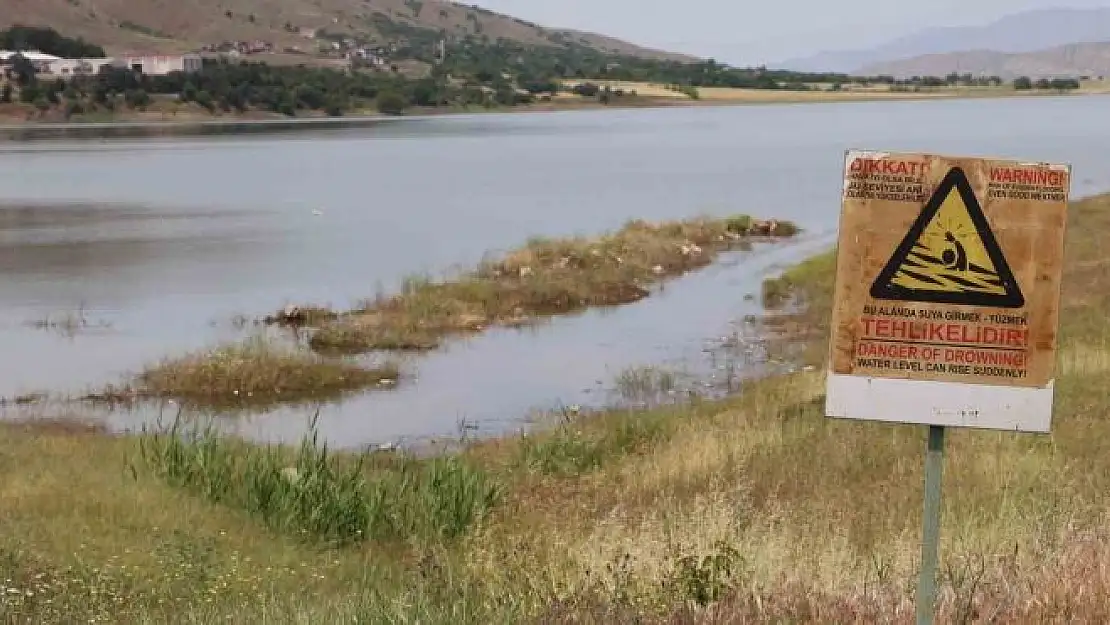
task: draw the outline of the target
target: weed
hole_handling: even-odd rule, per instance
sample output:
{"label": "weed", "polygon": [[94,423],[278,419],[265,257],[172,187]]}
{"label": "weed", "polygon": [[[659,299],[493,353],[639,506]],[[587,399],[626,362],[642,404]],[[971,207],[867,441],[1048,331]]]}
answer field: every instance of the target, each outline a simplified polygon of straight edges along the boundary
{"label": "weed", "polygon": [[147,396],[172,398],[193,406],[215,408],[269,407],[278,403],[333,399],[348,393],[371,387],[390,386],[399,378],[397,366],[389,362],[372,369],[341,360],[331,359],[291,348],[281,347],[257,337],[249,340],[164,361],[147,369],[138,378],[138,391]]}
{"label": "weed", "polygon": [[624,401],[649,403],[674,392],[677,387],[676,373],[653,367],[626,368],[617,375],[615,383],[617,391]]}
{"label": "weed", "polygon": [[599,469],[605,464],[617,461],[624,455],[636,453],[647,453],[653,446],[666,439],[668,431],[666,421],[658,416],[643,415],[632,412],[618,411],[598,416],[596,421],[590,421],[589,417],[567,418],[551,431],[532,434],[521,438],[518,463],[542,474],[569,476],[581,474]]}
{"label": "weed", "polygon": [[255,447],[221,436],[210,428],[186,430],[179,415],[167,432],[145,434],[140,440],[138,459],[131,467],[145,466],[169,484],[189,490],[210,501],[245,510],[274,529],[296,537],[342,546],[368,539],[453,538],[460,535],[499,502],[501,489],[483,472],[454,457],[439,457],[426,461],[403,457],[393,465],[375,466],[368,452],[355,456],[337,456],[319,443],[315,423],[294,454],[279,446]]}
{"label": "weed", "polygon": [[672,587],[677,588],[682,598],[704,607],[719,600],[734,588],[735,581],[734,576],[740,573],[740,569],[743,565],[743,559],[737,550],[721,540],[717,545],[715,551],[699,558],[695,555],[686,555],[677,558],[674,567]]}
{"label": "weed", "polygon": [[84,303],[81,303],[76,310],[48,316],[28,323],[35,328],[54,331],[67,338],[73,338],[85,331],[99,329],[108,329],[112,327],[111,323],[103,319],[95,320],[89,317],[86,311]]}
{"label": "weed", "polygon": [[319,325],[337,318],[338,314],[329,308],[317,306],[305,306],[289,305],[277,313],[265,317],[261,320],[268,325],[278,325],[294,327]]}

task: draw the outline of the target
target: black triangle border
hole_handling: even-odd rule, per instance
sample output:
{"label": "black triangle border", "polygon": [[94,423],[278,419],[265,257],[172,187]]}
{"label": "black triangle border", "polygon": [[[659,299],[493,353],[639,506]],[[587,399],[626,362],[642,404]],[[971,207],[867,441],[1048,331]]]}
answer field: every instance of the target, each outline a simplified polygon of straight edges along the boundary
{"label": "black triangle border", "polygon": [[[957,166],[951,168],[939,184],[904,238],[870,288],[870,294],[873,299],[975,306],[1009,308],[1022,308],[1025,304],[1025,298],[1001,250],[963,169]],[[966,293],[920,290],[897,286],[892,283],[893,278],[924,230],[934,217],[953,187],[959,192],[984,247],[998,274],[1006,293],[1002,295],[978,293]]]}

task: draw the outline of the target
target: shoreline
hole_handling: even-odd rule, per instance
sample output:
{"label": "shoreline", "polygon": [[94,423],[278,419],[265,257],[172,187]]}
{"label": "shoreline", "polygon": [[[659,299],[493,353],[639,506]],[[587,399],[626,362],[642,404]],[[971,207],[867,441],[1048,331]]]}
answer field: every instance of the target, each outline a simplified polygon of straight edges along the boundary
{"label": "shoreline", "polygon": [[[727,399],[563,418],[529,434],[473,442],[457,453],[417,460],[392,451],[358,455],[168,435],[104,436],[52,424],[5,427],[0,442],[15,488],[0,491],[7,529],[0,581],[18,591],[0,595],[0,607],[28,620],[95,621],[160,623],[271,619],[284,622],[413,621],[472,623],[505,622],[863,622],[912,620],[920,526],[922,427],[828,420],[822,412],[835,255],[827,250],[771,279],[767,291],[793,297],[800,307],[784,314],[783,339],[799,345],[801,370],[744,383],[740,393]],[[1072,201],[1061,309],[1059,385],[1051,441],[1003,432],[954,432],[947,456],[942,553],[954,573],[939,582],[938,620],[966,621],[972,609],[1007,622],[1104,619],[1110,582],[1101,565],[1110,554],[1104,514],[1109,481],[1104,380],[1110,369],[1110,327],[1105,318],[1110,282],[1099,241],[1110,225],[1110,193]]]}
{"label": "shoreline", "polygon": [[1000,88],[980,91],[886,92],[818,92],[765,90],[746,90],[734,97],[691,99],[650,96],[618,98],[607,104],[591,101],[551,101],[511,107],[475,108],[412,108],[409,113],[398,115],[360,113],[334,117],[316,115],[301,117],[260,117],[250,114],[195,117],[180,121],[170,119],[146,120],[126,116],[106,121],[73,122],[29,121],[0,123],[0,141],[28,141],[48,139],[68,139],[125,138],[232,135],[305,130],[367,128],[387,123],[428,120],[441,117],[475,115],[555,113],[581,111],[760,106],[795,104],[832,104],[1057,97],[1074,97],[1110,95],[1099,91],[1083,91],[1068,93],[1005,90]]}
{"label": "shoreline", "polygon": [[[394,388],[403,375],[393,358],[433,351],[450,341],[483,333],[492,327],[517,328],[594,309],[627,305],[647,298],[669,280],[711,266],[721,253],[789,240],[801,231],[790,221],[736,215],[719,218],[702,217],[656,222],[632,220],[621,228],[592,235],[552,239],[534,238],[498,256],[488,256],[469,271],[436,278],[424,274],[404,278],[399,290],[370,297],[351,310],[336,310],[310,303],[293,304],[253,322],[259,330],[275,325],[298,337],[290,342],[262,335],[247,336],[146,365],[137,377],[83,395],[84,400],[107,405],[162,400],[195,409],[227,412],[301,406],[306,400],[333,400],[355,393]],[[368,368],[349,359],[360,357],[381,361]]]}

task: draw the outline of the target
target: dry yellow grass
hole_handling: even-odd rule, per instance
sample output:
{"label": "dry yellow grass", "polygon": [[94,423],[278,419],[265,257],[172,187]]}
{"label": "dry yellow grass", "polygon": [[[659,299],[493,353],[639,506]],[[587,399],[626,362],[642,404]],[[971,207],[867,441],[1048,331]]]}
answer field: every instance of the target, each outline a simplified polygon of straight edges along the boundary
{"label": "dry yellow grass", "polygon": [[288,346],[276,345],[259,336],[243,342],[226,345],[165,360],[148,368],[138,378],[133,395],[180,400],[185,406],[222,409],[247,408],[266,408],[280,403],[331,400],[348,393],[378,386],[394,386],[399,376],[398,368],[391,362],[371,369],[351,362],[326,358]]}
{"label": "dry yellow grass", "polygon": [[[1007,85],[999,87],[945,87],[924,89],[918,92],[904,91],[892,91],[886,86],[863,87],[850,85],[839,91],[830,90],[827,85],[813,85],[810,91],[756,89],[717,87],[698,87],[696,100],[685,93],[671,89],[662,84],[656,83],[597,79],[564,81],[564,86],[569,89],[579,84],[587,82],[620,90],[653,100],[659,105],[672,104],[704,105],[721,104],[817,103],[867,101],[1002,97],[1046,95],[1055,95],[1055,92],[1017,91]],[[1077,93],[1086,94],[1104,93],[1110,91],[1109,83],[1098,81],[1086,81]],[[559,100],[568,100],[581,97],[571,94],[560,94]],[[621,100],[615,100],[612,105],[620,106]]]}
{"label": "dry yellow grass", "polygon": [[[729,401],[571,420],[549,431],[478,444],[462,454],[505,485],[506,499],[465,537],[449,541],[384,543],[322,552],[262,530],[240,510],[210,505],[139,472],[124,471],[136,445],[131,439],[23,428],[0,429],[0,525],[0,580],[29,589],[38,579],[65,580],[67,595],[44,589],[57,607],[2,604],[17,619],[58,622],[108,615],[116,622],[210,622],[232,618],[239,622],[606,623],[910,622],[919,538],[924,427],[829,421],[823,417],[822,365],[832,267],[826,257],[790,272],[791,290],[809,302],[802,319],[818,333],[803,356],[818,369],[750,383]],[[1110,402],[1105,393],[1110,332],[1110,275],[1102,261],[1102,240],[1110,228],[1110,195],[1075,203],[1069,224],[1061,336],[1061,366],[1052,436],[952,431],[945,465],[940,622],[1106,622],[1110,617],[1110,540],[1106,515],[1110,501]]]}
{"label": "dry yellow grass", "polygon": [[[630,94],[634,91],[639,97],[666,98],[682,100],[690,99],[687,95],[677,91],[669,89],[664,85],[656,83],[608,80],[568,80],[561,83],[568,90],[585,83],[592,83],[602,87],[608,86],[613,90],[622,90]],[[559,94],[569,97],[579,97],[569,94]]]}
{"label": "dry yellow grass", "polygon": [[[869,100],[892,100],[953,97],[968,97],[976,92],[955,89],[917,92],[895,92],[887,90],[799,91],[752,89],[739,89],[712,87],[698,88],[699,99],[709,102],[810,102],[827,102]],[[1002,88],[983,92],[995,94],[1002,93]]]}

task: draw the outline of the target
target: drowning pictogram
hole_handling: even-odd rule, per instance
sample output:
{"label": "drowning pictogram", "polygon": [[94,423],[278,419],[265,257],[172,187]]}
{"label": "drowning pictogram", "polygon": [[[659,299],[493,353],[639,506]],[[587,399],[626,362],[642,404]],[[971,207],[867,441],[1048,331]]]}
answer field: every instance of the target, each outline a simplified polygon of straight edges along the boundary
{"label": "drowning pictogram", "polygon": [[964,171],[954,166],[943,179],[871,287],[870,294],[875,299],[1012,308],[1024,307],[1025,298],[996,240]]}

